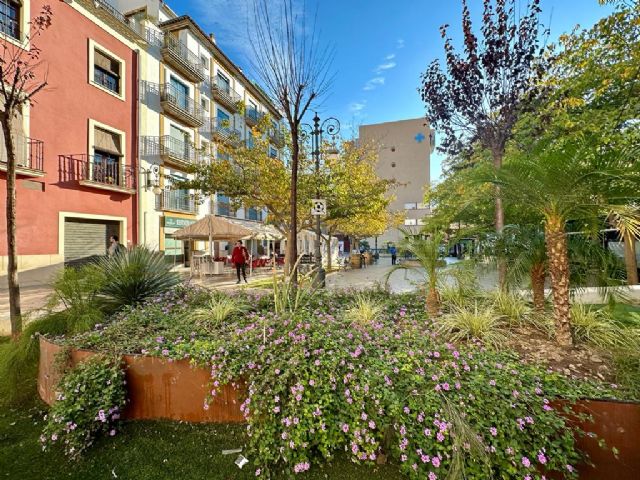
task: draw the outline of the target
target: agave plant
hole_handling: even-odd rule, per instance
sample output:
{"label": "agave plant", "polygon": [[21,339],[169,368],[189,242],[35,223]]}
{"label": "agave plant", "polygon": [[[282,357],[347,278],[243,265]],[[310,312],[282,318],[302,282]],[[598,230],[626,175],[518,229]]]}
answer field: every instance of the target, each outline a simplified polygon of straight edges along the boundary
{"label": "agave plant", "polygon": [[416,257],[417,264],[408,263],[404,263],[393,266],[391,270],[386,274],[385,279],[387,287],[390,278],[397,270],[414,271],[424,277],[424,281],[426,290],[426,306],[427,310],[431,316],[436,316],[440,314],[441,306],[441,300],[438,288],[442,264],[440,256],[439,248],[443,241],[443,234],[439,232],[435,232],[429,235],[425,238],[422,236],[416,236],[409,232],[401,230],[405,237],[400,245],[401,249],[406,251]]}
{"label": "agave plant", "polygon": [[100,293],[108,309],[117,310],[124,306],[138,304],[150,297],[171,289],[181,281],[178,274],[171,271],[171,265],[167,263],[162,252],[154,252],[143,246],[137,246],[112,256],[98,258],[94,263],[104,276],[104,282],[100,289]]}

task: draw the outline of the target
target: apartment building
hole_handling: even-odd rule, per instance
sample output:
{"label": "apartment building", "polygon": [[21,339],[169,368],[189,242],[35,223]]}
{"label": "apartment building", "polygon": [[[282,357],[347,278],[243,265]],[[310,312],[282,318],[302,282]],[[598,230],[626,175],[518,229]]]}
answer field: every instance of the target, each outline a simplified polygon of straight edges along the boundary
{"label": "apartment building", "polygon": [[[424,118],[418,118],[370,125],[362,125],[359,129],[359,140],[365,144],[370,144],[378,150],[378,158],[377,173],[382,178],[396,180],[399,185],[394,191],[395,199],[389,206],[390,212],[403,212],[403,229],[417,232],[423,224],[423,218],[429,214],[429,206],[423,203],[425,188],[430,183],[430,156],[435,146],[434,137],[435,133]],[[404,237],[398,228],[392,227],[379,236],[367,240],[372,247],[384,248],[390,243],[397,244]]]}
{"label": "apartment building", "polygon": [[[21,160],[18,183],[18,228],[19,266],[20,270],[83,260],[106,252],[110,235],[117,234],[125,245],[143,244],[164,251],[169,261],[182,261],[195,246],[174,240],[171,233],[209,213],[236,218],[249,223],[264,221],[266,213],[259,209],[233,209],[230,200],[219,194],[207,199],[194,192],[177,188],[176,183],[188,177],[189,167],[197,162],[212,162],[224,155],[219,147],[225,143],[252,142],[251,129],[268,113],[271,119],[269,155],[279,156],[283,141],[279,113],[266,96],[219,48],[213,36],[205,33],[189,16],[177,16],[168,5],[157,0],[67,0],[53,4],[53,25],[39,41],[44,66],[48,74],[49,88],[40,94],[35,108],[26,109],[17,127]],[[40,0],[22,3],[6,0],[0,10],[0,41],[20,45],[32,15],[46,3]],[[6,269],[6,222],[0,217],[0,272]],[[2,158],[0,154],[0,208],[4,208],[6,183],[2,176]]]}
{"label": "apartment building", "polygon": [[[109,11],[103,0],[75,0],[69,3],[35,0],[23,2],[3,1],[0,11],[0,40],[9,48],[31,48],[24,40],[32,15],[37,14],[45,3],[52,7],[53,24],[36,43],[42,51],[39,75],[47,78],[48,87],[37,96],[34,106],[24,108],[14,129],[18,146],[17,205],[17,239],[20,270],[81,260],[106,253],[109,235],[117,234],[124,245],[137,244],[138,207],[136,202],[138,185],[136,144],[137,130],[135,119],[139,49],[144,40],[135,32],[134,23]],[[0,209],[5,210],[6,193],[6,155],[4,140],[0,138]],[[0,215],[0,273],[7,269],[6,216]]]}
{"label": "apartment building", "polygon": [[213,36],[204,32],[190,17],[176,15],[167,4],[153,0],[120,0],[117,7],[131,15],[140,15],[143,20],[146,43],[141,62],[140,110],[139,114],[140,136],[139,146],[141,171],[144,179],[139,190],[139,227],[140,243],[164,251],[169,260],[180,261],[189,257],[190,249],[203,247],[175,240],[172,235],[176,230],[192,223],[209,213],[259,222],[264,220],[264,212],[257,209],[241,209],[233,211],[230,200],[222,195],[204,198],[194,191],[184,190],[175,185],[189,177],[189,165],[212,162],[224,155],[220,148],[223,143],[252,142],[251,128],[268,112],[273,121],[271,154],[277,155],[281,142],[279,121],[281,116],[266,96],[219,48]]}

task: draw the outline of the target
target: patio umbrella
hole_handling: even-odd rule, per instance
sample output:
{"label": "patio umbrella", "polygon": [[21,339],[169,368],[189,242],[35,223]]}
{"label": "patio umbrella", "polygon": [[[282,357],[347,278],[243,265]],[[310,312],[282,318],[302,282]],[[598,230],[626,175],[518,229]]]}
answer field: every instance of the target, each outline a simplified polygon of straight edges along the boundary
{"label": "patio umbrella", "polygon": [[195,240],[208,240],[210,248],[210,255],[212,255],[212,241],[234,241],[251,235],[252,231],[227,219],[213,215],[209,215],[188,226],[174,232],[173,237],[180,240],[192,239]]}

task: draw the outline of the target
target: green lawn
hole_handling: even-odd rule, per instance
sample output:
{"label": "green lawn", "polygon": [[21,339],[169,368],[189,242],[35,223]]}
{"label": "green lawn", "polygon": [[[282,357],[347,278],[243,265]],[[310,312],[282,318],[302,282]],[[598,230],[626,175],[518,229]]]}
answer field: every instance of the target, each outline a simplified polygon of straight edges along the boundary
{"label": "green lawn", "polygon": [[[79,480],[122,479],[148,480],[177,479],[244,479],[255,478],[253,466],[247,464],[242,471],[234,465],[235,455],[223,456],[220,450],[241,447],[245,439],[243,426],[233,425],[197,425],[177,422],[151,421],[125,423],[122,433],[113,438],[101,439],[79,462],[69,463],[59,450],[42,452],[38,442],[43,422],[44,407],[39,406],[28,409],[12,409],[4,407],[0,409],[0,478],[31,480],[75,479]],[[373,467],[357,466],[344,457],[323,468],[314,466],[305,479],[329,479],[346,480],[363,478],[392,480],[401,478],[395,466]]]}
{"label": "green lawn", "polygon": [[[640,327],[640,305],[635,305],[623,303],[616,303],[613,308],[612,314],[615,319],[627,325],[627,326]],[[593,305],[594,308],[609,309],[609,305]],[[634,316],[630,314],[638,314]]]}

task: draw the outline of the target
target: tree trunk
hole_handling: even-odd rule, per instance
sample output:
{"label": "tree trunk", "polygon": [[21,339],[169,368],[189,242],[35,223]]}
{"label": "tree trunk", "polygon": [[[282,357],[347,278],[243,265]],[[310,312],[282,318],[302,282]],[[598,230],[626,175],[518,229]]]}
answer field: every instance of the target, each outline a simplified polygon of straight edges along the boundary
{"label": "tree trunk", "polygon": [[331,242],[332,236],[331,232],[328,232],[327,237],[327,272],[330,272],[332,267],[332,263],[331,254],[332,253],[331,248]]}
{"label": "tree trunk", "polygon": [[638,269],[635,244],[635,237],[630,233],[626,233],[623,240],[624,242],[624,250],[625,264],[627,276],[627,285],[635,285],[639,283],[638,274]]}
{"label": "tree trunk", "polygon": [[297,269],[292,269],[297,261],[297,187],[298,175],[299,153],[299,142],[297,125],[292,125],[291,134],[292,132],[292,153],[291,176],[290,199],[290,229],[287,241],[287,254],[288,260],[287,273],[290,274],[293,285],[297,285]]}
{"label": "tree trunk", "polygon": [[7,187],[6,209],[8,258],[8,283],[10,312],[11,334],[14,341],[18,338],[22,330],[21,306],[17,267],[16,222],[16,153],[13,133],[11,130],[11,121],[12,117],[9,112],[5,112],[5,116],[2,120],[2,128],[4,135],[4,141],[7,154]]}
{"label": "tree trunk", "polygon": [[[494,224],[496,233],[501,233],[504,227],[504,209],[502,200],[500,187],[496,184],[495,189],[495,211]],[[500,258],[497,266],[498,274],[498,281],[500,290],[506,291],[507,285],[506,279],[507,275],[507,266],[506,259]],[[493,154],[494,167],[499,170],[502,166],[503,156],[504,152],[501,150],[494,150],[492,154]]]}
{"label": "tree trunk", "polygon": [[537,313],[544,313],[545,307],[544,289],[546,272],[545,271],[545,267],[543,263],[537,263],[532,266],[530,273],[532,292],[532,296],[534,308]]}
{"label": "tree trunk", "polygon": [[436,317],[440,314],[441,306],[440,296],[438,290],[435,288],[427,287],[428,289],[426,300],[426,307],[427,311],[432,318]]}
{"label": "tree trunk", "polygon": [[546,245],[553,299],[556,340],[560,345],[572,345],[570,322],[569,267],[567,240],[565,232],[564,219],[556,215],[548,217],[545,222],[545,229]]}

